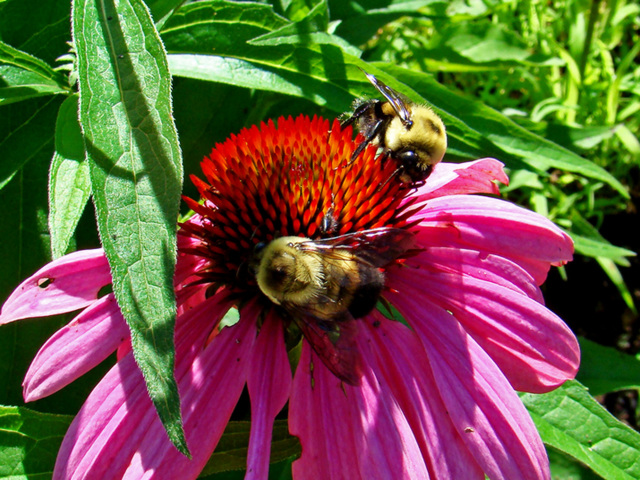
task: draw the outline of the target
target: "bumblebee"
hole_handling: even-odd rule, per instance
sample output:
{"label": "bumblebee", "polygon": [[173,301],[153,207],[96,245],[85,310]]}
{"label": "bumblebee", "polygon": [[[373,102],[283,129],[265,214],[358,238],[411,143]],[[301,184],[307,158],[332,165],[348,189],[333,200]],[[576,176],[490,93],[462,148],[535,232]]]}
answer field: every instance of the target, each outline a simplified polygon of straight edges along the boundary
{"label": "bumblebee", "polygon": [[429,107],[415,103],[389,87],[374,76],[363,71],[368,80],[385,97],[386,101],[374,99],[368,100],[359,99],[354,102],[353,111],[341,124],[342,128],[355,123],[358,130],[364,136],[364,140],[356,149],[351,158],[352,163],[368,144],[378,145],[388,157],[396,162],[397,168],[394,173],[402,183],[415,187],[423,185],[437,163],[441,162],[447,147],[447,139],[445,127],[439,116]]}
{"label": "bumblebee", "polygon": [[283,311],[284,316],[295,322],[308,342],[329,369],[344,382],[355,385],[360,381],[359,356],[354,338],[356,330],[353,320],[368,314],[375,307],[385,283],[385,277],[381,268],[389,264],[413,248],[414,236],[410,231],[396,228],[378,228],[320,240],[290,236],[277,238],[267,244],[257,244],[252,265],[258,287],[266,297]]}

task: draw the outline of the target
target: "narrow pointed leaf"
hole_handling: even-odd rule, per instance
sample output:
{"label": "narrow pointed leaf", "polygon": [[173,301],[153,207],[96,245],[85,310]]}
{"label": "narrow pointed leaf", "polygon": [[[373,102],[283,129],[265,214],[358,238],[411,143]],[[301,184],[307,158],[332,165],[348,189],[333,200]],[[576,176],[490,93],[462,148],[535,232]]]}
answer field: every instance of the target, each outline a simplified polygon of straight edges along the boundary
{"label": "narrow pointed leaf", "polygon": [[4,188],[7,184],[20,169],[31,160],[36,159],[46,150],[46,155],[50,158],[51,145],[54,138],[54,128],[57,112],[61,102],[61,97],[34,98],[24,102],[7,104],[0,107],[0,189]]}
{"label": "narrow pointed leaf", "polygon": [[53,258],[58,258],[66,253],[72,237],[90,196],[91,190],[89,174],[89,165],[85,157],[81,130],[78,121],[78,96],[74,95],[63,102],[58,113],[56,125],[55,150],[51,165],[49,187],[49,225],[51,236],[51,246]]}
{"label": "narrow pointed leaf", "polygon": [[43,61],[0,41],[0,105],[16,102],[40,96],[63,93],[68,93],[68,89],[64,87],[64,78],[60,73],[55,71]]}
{"label": "narrow pointed leaf", "polygon": [[175,355],[173,340],[175,309],[172,279],[176,255],[175,234],[182,179],[181,157],[171,109],[170,79],[164,51],[146,6],[139,0],[76,0],[73,7],[73,32],[78,61],[80,96],[80,118],[90,167],[92,187],[101,239],[112,270],[114,292],[131,331],[135,358],[144,376],[149,393],[172,442],[184,453],[188,452],[181,421],[178,391],[173,374]]}

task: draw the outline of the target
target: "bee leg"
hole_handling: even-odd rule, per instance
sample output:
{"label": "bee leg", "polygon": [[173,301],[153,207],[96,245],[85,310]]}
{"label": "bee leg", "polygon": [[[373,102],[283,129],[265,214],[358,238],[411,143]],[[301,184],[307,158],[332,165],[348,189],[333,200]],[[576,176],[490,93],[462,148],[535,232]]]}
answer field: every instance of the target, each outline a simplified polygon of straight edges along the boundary
{"label": "bee leg", "polygon": [[368,102],[366,102],[356,107],[354,111],[349,118],[341,122],[340,126],[342,130],[347,126],[351,124],[365,114],[370,107]]}
{"label": "bee leg", "polygon": [[370,143],[373,139],[377,137],[382,129],[386,123],[384,119],[380,119],[365,137],[364,142],[360,143],[352,155],[350,161],[347,165],[351,165],[360,154]]}

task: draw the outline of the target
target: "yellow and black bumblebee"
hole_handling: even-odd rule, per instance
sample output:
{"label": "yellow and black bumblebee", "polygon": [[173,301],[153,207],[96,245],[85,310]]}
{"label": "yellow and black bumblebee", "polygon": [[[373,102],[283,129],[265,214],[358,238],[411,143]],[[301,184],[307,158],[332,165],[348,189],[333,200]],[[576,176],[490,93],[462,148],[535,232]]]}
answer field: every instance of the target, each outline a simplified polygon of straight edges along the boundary
{"label": "yellow and black bumblebee", "polygon": [[385,97],[385,101],[374,99],[365,100],[359,99],[354,102],[353,111],[341,124],[342,128],[354,123],[360,133],[364,136],[364,140],[352,154],[352,162],[368,144],[378,145],[388,157],[396,162],[397,168],[394,173],[402,183],[415,187],[423,185],[437,163],[441,162],[447,147],[447,139],[445,126],[440,118],[430,107],[417,104],[389,87],[374,76],[363,71],[367,78],[378,91]]}
{"label": "yellow and black bumblebee", "polygon": [[374,308],[385,285],[385,275],[381,268],[388,265],[413,248],[414,235],[407,230],[396,228],[377,228],[320,240],[291,236],[277,238],[266,244],[257,244],[251,268],[254,272],[258,287],[269,300],[282,309],[284,314],[298,325],[304,336],[329,369],[339,378],[349,384],[359,384],[358,354],[355,345],[353,320],[365,316]]}

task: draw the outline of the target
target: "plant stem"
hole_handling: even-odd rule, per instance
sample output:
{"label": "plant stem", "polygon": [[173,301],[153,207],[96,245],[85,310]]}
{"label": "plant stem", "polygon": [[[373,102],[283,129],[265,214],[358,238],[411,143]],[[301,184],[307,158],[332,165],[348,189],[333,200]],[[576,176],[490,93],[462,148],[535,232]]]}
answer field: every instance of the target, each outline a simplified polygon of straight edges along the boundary
{"label": "plant stem", "polygon": [[587,31],[582,54],[579,64],[580,79],[580,83],[584,85],[584,76],[589,53],[590,53],[591,45],[596,22],[598,17],[598,14],[602,0],[593,0],[592,2],[587,29]]}

